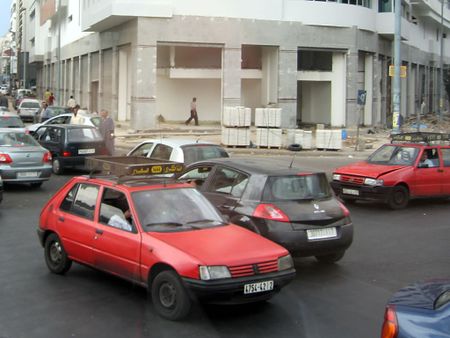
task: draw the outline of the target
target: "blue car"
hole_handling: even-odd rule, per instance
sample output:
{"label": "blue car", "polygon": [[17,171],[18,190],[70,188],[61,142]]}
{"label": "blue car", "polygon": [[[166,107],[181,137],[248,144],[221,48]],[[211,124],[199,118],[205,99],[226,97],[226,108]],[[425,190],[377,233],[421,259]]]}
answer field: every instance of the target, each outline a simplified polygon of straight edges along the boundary
{"label": "blue car", "polygon": [[382,331],[381,338],[450,338],[450,279],[444,280],[433,280],[410,285],[398,291],[389,301],[386,307],[385,316]]}

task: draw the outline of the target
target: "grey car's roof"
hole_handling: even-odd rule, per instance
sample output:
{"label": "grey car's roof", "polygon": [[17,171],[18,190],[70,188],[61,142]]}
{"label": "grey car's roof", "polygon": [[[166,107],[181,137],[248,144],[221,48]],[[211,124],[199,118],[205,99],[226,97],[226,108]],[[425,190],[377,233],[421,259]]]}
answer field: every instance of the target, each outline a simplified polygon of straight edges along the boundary
{"label": "grey car's roof", "polygon": [[266,175],[294,175],[298,173],[311,173],[315,171],[297,167],[295,165],[295,159],[292,168],[289,168],[289,164],[282,165],[280,162],[269,159],[263,158],[253,158],[233,157],[231,158],[220,158],[209,160],[201,161],[194,163],[194,165],[203,163],[205,164],[210,163],[223,164],[248,173]]}
{"label": "grey car's roof", "polygon": [[165,138],[155,139],[157,138],[153,139],[147,139],[141,142],[140,144],[145,143],[159,143],[167,145],[173,147],[180,147],[188,145],[202,144],[215,145],[219,146],[217,144],[199,139],[185,139]]}

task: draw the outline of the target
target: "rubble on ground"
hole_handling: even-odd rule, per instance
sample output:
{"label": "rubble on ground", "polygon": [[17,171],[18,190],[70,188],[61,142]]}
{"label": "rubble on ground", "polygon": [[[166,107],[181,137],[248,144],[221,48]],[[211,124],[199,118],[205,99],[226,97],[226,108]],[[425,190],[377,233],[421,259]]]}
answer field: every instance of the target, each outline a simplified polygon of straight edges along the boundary
{"label": "rubble on ground", "polygon": [[[420,126],[420,131],[425,132],[450,132],[450,116],[446,112],[442,117],[436,113],[431,113],[420,116],[420,121],[419,128]],[[413,132],[418,131],[417,120],[417,116],[410,116],[406,118],[402,126],[402,132]]]}

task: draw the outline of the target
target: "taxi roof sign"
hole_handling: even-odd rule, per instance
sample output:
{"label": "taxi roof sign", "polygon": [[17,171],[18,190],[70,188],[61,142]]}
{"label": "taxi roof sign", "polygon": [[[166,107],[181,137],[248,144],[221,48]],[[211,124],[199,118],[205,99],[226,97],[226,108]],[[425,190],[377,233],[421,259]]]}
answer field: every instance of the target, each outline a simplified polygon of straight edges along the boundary
{"label": "taxi roof sign", "polygon": [[450,134],[448,133],[421,132],[411,132],[408,133],[391,134],[391,143],[395,142],[412,143],[423,143],[427,144],[436,143],[441,143],[450,141]]}
{"label": "taxi roof sign", "polygon": [[120,177],[125,176],[142,176],[163,175],[180,173],[184,170],[184,166],[182,163],[136,156],[90,156],[86,158],[86,167],[92,172],[99,171]]}

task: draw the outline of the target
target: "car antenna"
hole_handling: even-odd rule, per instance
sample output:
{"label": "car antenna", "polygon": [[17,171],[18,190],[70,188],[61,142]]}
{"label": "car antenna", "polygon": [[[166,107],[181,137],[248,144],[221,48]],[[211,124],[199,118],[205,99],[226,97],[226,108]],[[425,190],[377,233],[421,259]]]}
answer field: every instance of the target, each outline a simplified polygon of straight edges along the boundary
{"label": "car antenna", "polygon": [[296,156],[296,153],[294,153],[291,161],[289,167],[289,169],[291,169]]}

